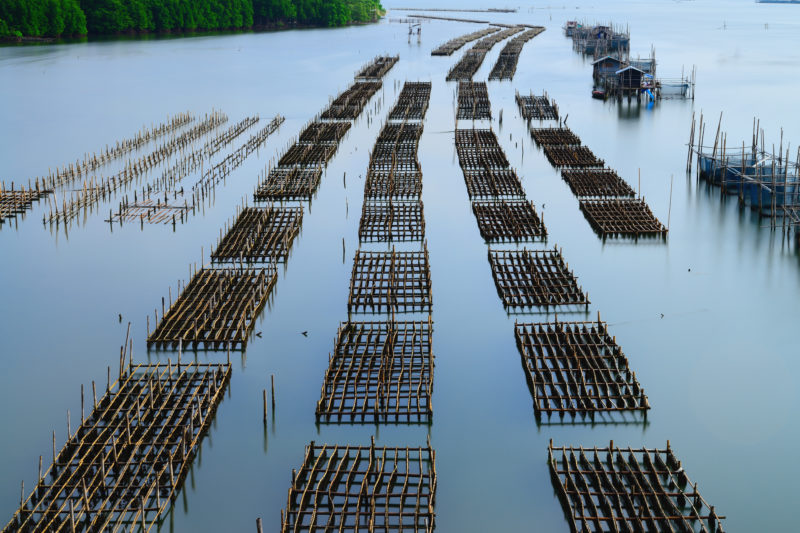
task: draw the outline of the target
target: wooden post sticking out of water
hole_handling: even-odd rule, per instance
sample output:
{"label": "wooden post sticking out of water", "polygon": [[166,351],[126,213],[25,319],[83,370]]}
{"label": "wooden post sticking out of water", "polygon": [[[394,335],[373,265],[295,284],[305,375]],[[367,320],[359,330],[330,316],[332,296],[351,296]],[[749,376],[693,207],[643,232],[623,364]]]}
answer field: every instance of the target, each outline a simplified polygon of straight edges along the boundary
{"label": "wooden post sticking out of water", "polygon": [[263,421],[266,426],[267,420],[267,393],[266,389],[263,389]]}
{"label": "wooden post sticking out of water", "polygon": [[262,519],[259,516],[256,521],[257,529],[257,533],[263,533],[262,523]]}
{"label": "wooden post sticking out of water", "polygon": [[272,374],[271,377],[271,395],[272,407],[274,413],[275,407],[275,397],[274,378],[274,374]]}

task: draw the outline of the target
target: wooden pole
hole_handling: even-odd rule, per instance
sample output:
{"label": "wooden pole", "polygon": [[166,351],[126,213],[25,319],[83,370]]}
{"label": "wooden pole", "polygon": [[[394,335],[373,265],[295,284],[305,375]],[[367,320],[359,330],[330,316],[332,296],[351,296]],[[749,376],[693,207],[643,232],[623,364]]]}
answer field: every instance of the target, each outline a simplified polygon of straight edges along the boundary
{"label": "wooden pole", "polygon": [[671,211],[672,196],[673,184],[673,177],[674,177],[671,173],[670,190],[669,202],[668,215],[668,221],[667,230],[668,232],[670,227]]}

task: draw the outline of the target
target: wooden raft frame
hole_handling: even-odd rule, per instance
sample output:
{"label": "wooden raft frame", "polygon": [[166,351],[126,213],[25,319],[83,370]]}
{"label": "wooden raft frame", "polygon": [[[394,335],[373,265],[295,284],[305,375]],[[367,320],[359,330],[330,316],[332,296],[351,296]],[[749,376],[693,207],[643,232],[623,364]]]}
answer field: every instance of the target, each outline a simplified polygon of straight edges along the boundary
{"label": "wooden raft frame", "polygon": [[541,145],[545,155],[553,167],[565,167],[569,168],[588,167],[604,167],[604,161],[600,159],[586,146],[564,145]]}
{"label": "wooden raft frame", "polygon": [[500,198],[519,199],[525,199],[525,191],[515,171],[511,169],[498,169],[486,168],[488,169],[462,170],[468,194],[471,199],[496,199]]}
{"label": "wooden raft frame", "polygon": [[538,95],[531,94],[527,96],[520,95],[517,91],[515,98],[519,109],[524,119],[529,120],[558,120],[559,116],[558,107],[553,99],[549,98],[548,94]]}
{"label": "wooden raft frame", "polygon": [[41,468],[38,483],[3,531],[49,532],[54,531],[109,531],[132,530],[138,527],[145,531],[158,526],[160,518],[177,497],[222,398],[231,374],[230,364],[205,365],[194,363],[173,365],[170,361],[160,364],[135,366],[122,373],[118,381],[109,385],[99,402],[95,393],[93,411],[68,438],[57,455],[53,436],[53,464],[42,475]]}
{"label": "wooden raft frame", "polygon": [[715,508],[706,502],[686,474],[667,441],[666,449],[618,448],[612,440],[605,448],[554,447],[551,439],[548,449],[548,461],[552,482],[559,495],[565,515],[573,533],[597,533],[609,531],[688,531],[706,533],[725,533],[721,521],[726,517],[716,515]]}
{"label": "wooden raft frame", "polygon": [[425,234],[424,207],[421,200],[393,200],[387,201],[364,201],[362,209],[362,214],[359,225],[359,242],[423,241]]}
{"label": "wooden raft frame", "polygon": [[434,359],[431,340],[433,325],[430,316],[427,321],[411,322],[351,322],[340,324],[333,353],[324,378],[321,395],[316,408],[316,421],[337,422],[365,422],[426,423],[431,421]]}
{"label": "wooden raft frame", "polygon": [[562,169],[561,175],[577,198],[635,198],[635,192],[630,185],[619,176],[615,170],[608,168],[582,168],[578,169]]}
{"label": "wooden raft frame", "polygon": [[376,447],[372,436],[371,444],[367,446],[316,445],[313,440],[306,448],[303,463],[299,471],[293,470],[291,486],[288,493],[286,511],[281,513],[281,533],[301,533],[321,531],[341,531],[348,532],[363,531],[432,533],[436,524],[434,507],[437,481],[435,454],[429,443],[426,447]]}
{"label": "wooden raft frame", "polygon": [[617,198],[615,199],[600,199],[594,200],[582,199],[579,204],[582,211],[592,227],[602,238],[618,236],[660,236],[665,237],[668,230],[653,214],[649,207],[643,199]]}
{"label": "wooden raft frame", "polygon": [[212,263],[230,262],[285,262],[294,239],[299,233],[302,224],[303,214],[302,206],[295,207],[270,206],[266,207],[246,207],[241,210],[232,226],[226,232],[211,255]]}
{"label": "wooden raft frame", "polygon": [[531,128],[530,131],[531,136],[537,145],[580,145],[581,141],[579,137],[567,127],[558,127],[556,128]]}
{"label": "wooden raft frame", "polygon": [[493,129],[456,129],[455,134],[455,143],[461,169],[472,170],[495,169],[509,169],[509,163],[503,150],[499,144]]}
{"label": "wooden raft frame", "polygon": [[304,168],[297,166],[277,167],[270,169],[267,175],[257,187],[254,196],[254,201],[289,200],[310,199],[316,191],[321,181],[322,171],[321,165],[314,168]]}
{"label": "wooden raft frame", "polygon": [[427,245],[422,252],[397,252],[394,248],[388,252],[378,252],[357,250],[352,271],[348,304],[348,313],[430,312],[432,307],[432,290]]}
{"label": "wooden raft frame", "polygon": [[472,208],[482,237],[488,242],[496,242],[513,241],[517,242],[541,239],[546,239],[547,231],[543,222],[538,215],[532,202],[521,200],[494,200],[492,201],[472,201]]}
{"label": "wooden raft frame", "polygon": [[405,82],[397,101],[394,107],[389,114],[388,119],[400,121],[415,120],[423,120],[428,108],[432,86],[431,82]]}
{"label": "wooden raft frame", "polygon": [[486,82],[459,81],[457,100],[457,120],[487,120],[492,118],[490,101]]}
{"label": "wooden raft frame", "polygon": [[537,417],[544,413],[583,415],[599,412],[637,411],[645,414],[650,407],[647,397],[629,366],[628,360],[614,338],[609,335],[606,322],[600,321],[599,316],[597,322],[564,322],[515,324],[515,335]]}

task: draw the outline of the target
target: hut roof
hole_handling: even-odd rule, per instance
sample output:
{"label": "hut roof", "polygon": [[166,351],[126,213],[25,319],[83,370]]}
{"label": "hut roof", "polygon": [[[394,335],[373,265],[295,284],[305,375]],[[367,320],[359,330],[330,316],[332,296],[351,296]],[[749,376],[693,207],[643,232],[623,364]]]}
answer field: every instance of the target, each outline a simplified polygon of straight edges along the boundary
{"label": "hut roof", "polygon": [[646,73],[642,70],[636,67],[632,66],[628,66],[615,72],[615,74],[619,74],[626,71],[630,70],[634,70],[640,72],[641,74],[645,74]]}
{"label": "hut roof", "polygon": [[608,55],[605,56],[591,63],[593,65],[597,64],[606,60],[611,60],[621,64],[622,62],[621,60],[615,57]]}

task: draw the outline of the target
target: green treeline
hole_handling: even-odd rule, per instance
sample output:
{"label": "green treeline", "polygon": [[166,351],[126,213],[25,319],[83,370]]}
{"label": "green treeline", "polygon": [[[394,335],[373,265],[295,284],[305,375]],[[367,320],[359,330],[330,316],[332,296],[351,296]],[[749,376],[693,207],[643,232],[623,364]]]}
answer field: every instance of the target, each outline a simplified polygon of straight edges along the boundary
{"label": "green treeline", "polygon": [[237,29],[291,25],[340,26],[355,22],[373,21],[383,10],[379,0],[0,0],[0,36],[53,37],[76,35],[105,35],[134,32],[157,32]]}

